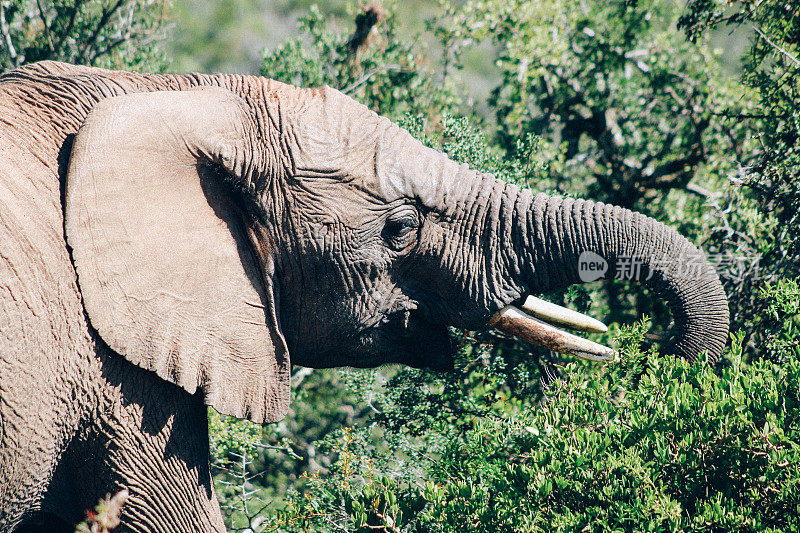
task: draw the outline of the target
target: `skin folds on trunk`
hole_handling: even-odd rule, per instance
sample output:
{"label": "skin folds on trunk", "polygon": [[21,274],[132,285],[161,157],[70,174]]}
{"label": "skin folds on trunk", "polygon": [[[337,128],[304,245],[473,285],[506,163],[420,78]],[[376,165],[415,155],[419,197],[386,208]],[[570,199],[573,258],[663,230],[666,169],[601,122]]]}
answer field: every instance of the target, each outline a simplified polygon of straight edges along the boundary
{"label": "skin folds on trunk", "polygon": [[514,242],[523,245],[515,250],[531,268],[527,273],[529,286],[533,292],[545,292],[575,284],[611,276],[643,283],[668,303],[674,322],[671,337],[661,349],[663,353],[694,359],[705,349],[712,361],[718,358],[727,340],[729,316],[726,297],[717,275],[700,250],[671,228],[653,219],[626,209],[592,201],[554,197],[543,194],[532,195],[523,191],[517,201],[515,211]]}
{"label": "skin folds on trunk", "polygon": [[440,153],[428,149],[392,127],[395,152],[404,154],[404,165],[416,179],[406,184],[406,193],[415,196],[436,215],[435,224],[444,227],[442,269],[456,274],[466,290],[458,294],[439,294],[449,304],[440,310],[444,322],[459,327],[481,327],[491,315],[528,294],[543,293],[602,278],[617,277],[643,283],[668,304],[674,321],[671,336],[661,348],[662,353],[694,359],[705,349],[712,361],[718,359],[727,340],[729,321],[727,300],[717,274],[700,250],[673,229],[651,218],[620,207],[585,200],[555,197],[539,194],[457,164]]}

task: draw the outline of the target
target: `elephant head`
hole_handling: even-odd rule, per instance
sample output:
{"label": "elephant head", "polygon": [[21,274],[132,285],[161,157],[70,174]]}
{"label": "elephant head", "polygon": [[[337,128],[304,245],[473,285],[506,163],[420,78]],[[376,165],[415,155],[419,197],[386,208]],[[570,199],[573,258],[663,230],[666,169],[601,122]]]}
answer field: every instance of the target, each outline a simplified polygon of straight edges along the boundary
{"label": "elephant head", "polygon": [[447,327],[479,328],[493,319],[511,332],[526,330],[524,318],[516,318],[507,308],[531,293],[548,291],[582,281],[581,256],[599,257],[610,272],[625,258],[638,261],[640,278],[669,303],[675,323],[667,351],[692,358],[705,349],[715,358],[725,345],[728,328],[727,302],[717,276],[700,251],[673,230],[645,216],[610,205],[536,194],[456,163],[412,138],[406,131],[331,88],[299,89],[259,78],[243,91],[215,87],[125,95],[99,101],[74,140],[66,189],[66,230],[89,320],[105,343],[123,356],[191,392],[202,389],[207,402],[222,412],[264,423],[282,418],[288,407],[290,362],[310,366],[375,366],[389,361],[444,369],[453,363]]}

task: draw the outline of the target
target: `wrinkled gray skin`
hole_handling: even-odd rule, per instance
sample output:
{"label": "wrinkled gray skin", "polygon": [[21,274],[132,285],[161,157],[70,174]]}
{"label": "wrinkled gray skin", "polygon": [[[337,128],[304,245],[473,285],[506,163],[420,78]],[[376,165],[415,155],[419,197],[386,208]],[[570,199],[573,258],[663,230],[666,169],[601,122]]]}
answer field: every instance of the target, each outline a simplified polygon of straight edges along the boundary
{"label": "wrinkled gray skin", "polygon": [[258,422],[278,421],[288,409],[290,363],[311,366],[375,366],[389,361],[438,368],[451,366],[451,349],[445,326],[482,327],[498,309],[525,296],[579,282],[577,255],[590,250],[607,259],[612,273],[619,257],[640,257],[647,284],[669,303],[676,323],[667,351],[693,358],[703,349],[716,358],[727,340],[727,302],[716,275],[697,249],[671,229],[639,214],[598,203],[537,195],[456,164],[412,139],[407,132],[332,89],[296,89],[264,78],[232,76],[149,76],[41,62],[0,76],[0,531],[72,524],[104,494],[126,488],[131,492],[120,531],[215,531],[224,529],[209,477],[205,405]]}

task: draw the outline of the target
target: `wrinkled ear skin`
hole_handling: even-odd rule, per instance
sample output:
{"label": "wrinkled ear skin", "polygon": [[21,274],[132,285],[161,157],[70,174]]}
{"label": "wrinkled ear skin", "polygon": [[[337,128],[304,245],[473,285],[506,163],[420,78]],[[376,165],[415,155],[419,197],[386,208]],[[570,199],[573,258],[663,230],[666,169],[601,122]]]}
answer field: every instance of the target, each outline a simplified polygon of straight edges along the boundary
{"label": "wrinkled ear skin", "polygon": [[207,403],[220,412],[262,423],[281,420],[288,410],[290,367],[288,350],[277,321],[269,258],[256,255],[249,237],[248,219],[230,184],[249,150],[245,126],[250,117],[246,104],[231,92],[216,87],[197,90],[132,94],[99,101],[77,134],[70,159],[66,188],[65,225],[87,313],[92,325],[107,344],[124,357],[192,393],[202,389]]}

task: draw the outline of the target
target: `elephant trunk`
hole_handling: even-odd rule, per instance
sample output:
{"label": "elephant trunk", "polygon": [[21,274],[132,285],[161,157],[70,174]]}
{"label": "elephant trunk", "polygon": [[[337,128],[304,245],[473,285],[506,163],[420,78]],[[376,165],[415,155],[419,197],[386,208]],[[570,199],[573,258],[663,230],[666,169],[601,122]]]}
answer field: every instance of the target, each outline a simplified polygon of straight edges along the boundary
{"label": "elephant trunk", "polygon": [[646,216],[620,207],[578,199],[553,197],[543,194],[534,195],[520,190],[514,201],[514,220],[510,248],[519,260],[519,273],[532,292],[545,292],[575,284],[610,276],[642,282],[668,303],[674,322],[671,336],[661,352],[694,359],[705,349],[712,361],[718,358],[727,340],[729,316],[726,297],[716,272],[698,249],[673,229]]}
{"label": "elephant trunk", "polygon": [[[729,321],[727,300],[716,272],[697,248],[671,228],[639,213],[603,203],[537,194],[454,162],[442,154],[423,146],[398,128],[389,128],[397,154],[414,154],[384,168],[386,188],[407,196],[416,197],[434,213],[445,237],[442,271],[456,274],[450,281],[467,289],[461,295],[441,294],[444,303],[440,314],[446,323],[460,327],[472,327],[484,323],[492,314],[529,293],[542,293],[580,283],[613,276],[644,283],[667,302],[674,320],[672,334],[662,352],[694,359],[705,349],[712,361],[718,358],[727,340]],[[439,287],[450,285],[434,276],[430,282]],[[558,337],[566,333],[551,329],[544,334]],[[421,176],[425,178],[406,181],[401,176]]]}

